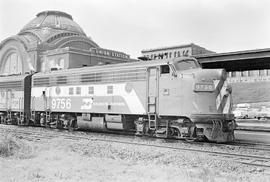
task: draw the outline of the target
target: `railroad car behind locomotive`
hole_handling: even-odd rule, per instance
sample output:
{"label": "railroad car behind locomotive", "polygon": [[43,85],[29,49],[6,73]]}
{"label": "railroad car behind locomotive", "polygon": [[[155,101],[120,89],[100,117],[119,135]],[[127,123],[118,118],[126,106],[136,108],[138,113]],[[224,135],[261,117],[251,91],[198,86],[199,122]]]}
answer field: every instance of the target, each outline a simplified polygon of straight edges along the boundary
{"label": "railroad car behind locomotive", "polygon": [[31,75],[14,75],[12,76],[1,76],[0,79],[0,121],[1,123],[12,124],[29,124],[24,121],[28,121],[30,117],[30,109],[31,87]]}
{"label": "railroad car behind locomotive", "polygon": [[234,118],[231,112],[231,88],[227,85],[226,78],[226,72],[221,69],[202,69],[197,60],[193,58],[176,58],[172,60],[144,61],[79,68],[55,71],[44,73],[37,73],[32,76],[31,103],[31,122],[44,125],[54,125],[57,127],[77,128],[102,131],[134,131],[138,135],[148,135],[160,137],[171,138],[199,139],[206,138],[211,141],[226,142],[234,140]]}

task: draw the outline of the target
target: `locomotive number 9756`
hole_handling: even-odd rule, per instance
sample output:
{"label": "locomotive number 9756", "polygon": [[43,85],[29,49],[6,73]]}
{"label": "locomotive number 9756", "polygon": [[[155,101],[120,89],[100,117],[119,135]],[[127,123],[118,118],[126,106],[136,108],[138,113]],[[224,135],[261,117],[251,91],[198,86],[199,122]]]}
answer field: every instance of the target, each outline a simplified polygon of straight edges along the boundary
{"label": "locomotive number 9756", "polygon": [[51,105],[52,109],[71,109],[71,99],[67,98],[69,99],[63,98],[55,98],[57,99],[52,99],[51,101]]}

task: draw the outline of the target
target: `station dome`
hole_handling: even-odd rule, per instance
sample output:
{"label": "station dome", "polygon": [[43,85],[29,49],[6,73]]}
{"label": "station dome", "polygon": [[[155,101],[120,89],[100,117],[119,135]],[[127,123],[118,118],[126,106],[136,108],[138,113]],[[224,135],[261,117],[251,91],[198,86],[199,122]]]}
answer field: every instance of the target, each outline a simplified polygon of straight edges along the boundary
{"label": "station dome", "polygon": [[58,11],[45,11],[38,13],[34,19],[24,26],[22,30],[21,29],[20,34],[29,31],[34,30],[38,30],[47,29],[67,31],[75,33],[86,36],[81,27],[74,21],[73,22],[72,16],[64,12]]}
{"label": "station dome", "polygon": [[91,38],[87,37],[81,27],[74,21],[73,22],[72,16],[64,12],[58,11],[44,11],[37,14],[35,18],[33,19],[22,28],[17,35],[12,36],[5,39],[0,43],[0,74],[17,74],[29,72],[29,70],[34,70],[39,71],[43,62],[44,64],[44,53],[49,50],[52,50],[64,48],[71,48],[81,50],[88,51],[93,48],[99,48],[98,44],[95,43]]}

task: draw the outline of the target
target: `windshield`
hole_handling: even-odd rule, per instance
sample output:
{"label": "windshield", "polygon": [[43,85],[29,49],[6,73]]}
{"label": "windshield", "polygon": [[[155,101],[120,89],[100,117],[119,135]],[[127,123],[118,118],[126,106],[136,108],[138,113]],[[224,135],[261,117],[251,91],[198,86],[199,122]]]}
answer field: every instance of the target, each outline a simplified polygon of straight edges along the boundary
{"label": "windshield", "polygon": [[181,70],[179,71],[185,70],[192,69],[200,67],[199,65],[195,60],[191,59],[185,59],[187,60],[182,60],[174,63],[174,65],[176,69],[177,70]]}

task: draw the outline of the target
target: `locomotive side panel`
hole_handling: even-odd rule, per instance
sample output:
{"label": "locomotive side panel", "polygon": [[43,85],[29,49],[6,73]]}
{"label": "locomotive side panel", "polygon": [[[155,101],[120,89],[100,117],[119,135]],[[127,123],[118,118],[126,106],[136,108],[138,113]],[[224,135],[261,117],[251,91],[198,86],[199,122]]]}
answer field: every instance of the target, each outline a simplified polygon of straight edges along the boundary
{"label": "locomotive side panel", "polygon": [[1,111],[5,111],[10,110],[19,111],[19,108],[20,110],[22,104],[21,104],[23,96],[23,91],[11,89],[1,89],[1,93],[0,106]]}
{"label": "locomotive side panel", "polygon": [[193,74],[184,74],[179,77],[179,81],[181,84],[181,88],[180,93],[181,91],[181,98],[182,98],[180,103],[181,107],[181,113],[184,115],[189,117],[191,113],[195,113],[200,112],[200,110],[201,108],[197,106],[196,101],[196,100],[194,97],[193,87],[194,85],[194,78]]}
{"label": "locomotive side panel", "polygon": [[43,111],[49,109],[54,112],[65,112],[88,113],[111,113],[118,114],[116,113],[127,114],[145,114],[145,98],[146,92],[145,85],[145,81],[141,81],[139,82],[118,83],[98,84],[93,84],[77,85],[44,87],[36,87],[32,88],[32,98],[36,98],[34,102],[33,107],[36,111]]}
{"label": "locomotive side panel", "polygon": [[41,111],[50,110],[54,112],[90,113],[137,114],[146,114],[146,69],[143,67],[132,67],[132,68],[105,70],[99,71],[88,68],[81,72],[75,69],[70,72],[66,71],[37,74],[33,76],[32,101],[32,108],[37,111]]}
{"label": "locomotive side panel", "polygon": [[[162,115],[184,117],[189,117],[191,113],[194,113],[201,112],[201,108],[196,104],[196,100],[194,96],[195,93],[193,92],[194,82],[194,75],[192,74],[182,74],[177,77],[173,77],[173,76],[169,74],[165,75],[166,74],[161,74],[160,78],[159,101],[159,106],[160,110],[159,114]],[[206,105],[209,103],[203,103]]]}
{"label": "locomotive side panel", "polygon": [[7,92],[8,97],[7,95],[7,100],[8,104],[11,104],[9,105],[8,106],[8,110],[10,110],[18,112],[23,112],[24,110],[24,91],[22,90],[12,90],[12,89]]}

